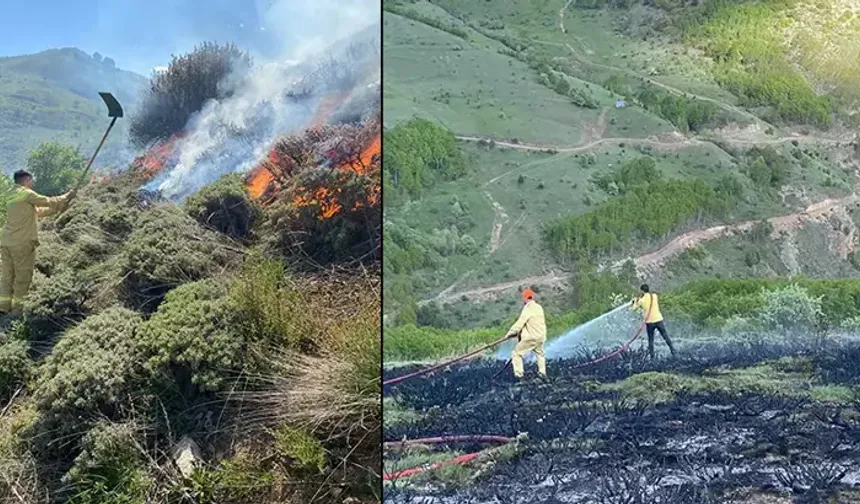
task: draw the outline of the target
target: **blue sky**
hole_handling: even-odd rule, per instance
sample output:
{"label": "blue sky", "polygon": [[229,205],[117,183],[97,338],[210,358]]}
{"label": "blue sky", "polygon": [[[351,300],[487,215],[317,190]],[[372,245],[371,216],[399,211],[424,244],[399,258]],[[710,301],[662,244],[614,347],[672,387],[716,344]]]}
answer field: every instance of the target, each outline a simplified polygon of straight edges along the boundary
{"label": "blue sky", "polygon": [[53,48],[76,47],[89,53],[98,52],[115,60],[118,67],[148,75],[153,67],[167,65],[171,54],[182,54],[204,41],[233,42],[259,58],[270,58],[282,53],[286,39],[282,33],[277,33],[277,24],[270,13],[274,4],[290,3],[289,9],[299,5],[309,7],[305,0],[166,0],[12,0],[4,3],[0,24],[0,57],[34,53]]}

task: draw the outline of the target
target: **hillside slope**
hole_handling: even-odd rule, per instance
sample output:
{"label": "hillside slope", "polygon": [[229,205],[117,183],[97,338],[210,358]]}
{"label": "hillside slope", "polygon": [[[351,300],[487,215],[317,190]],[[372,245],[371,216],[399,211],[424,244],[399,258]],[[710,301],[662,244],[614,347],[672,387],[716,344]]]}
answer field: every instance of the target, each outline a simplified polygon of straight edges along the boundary
{"label": "hillside slope", "polygon": [[[608,266],[637,256],[649,264],[639,272],[666,287],[702,276],[763,276],[801,274],[822,277],[858,274],[848,256],[854,252],[853,218],[844,215],[816,217],[774,234],[772,243],[754,243],[739,234],[718,233],[686,242],[681,236],[727,224],[745,230],[760,219],[790,219],[816,204],[853,195],[859,164],[853,145],[853,99],[816,74],[771,74],[762,95],[727,79],[725,65],[705,43],[721,43],[743,53],[748,25],[735,40],[718,31],[723,19],[737,14],[703,3],[700,10],[669,6],[664,9],[634,5],[613,8],[572,2],[503,2],[491,10],[469,2],[442,0],[435,2],[394,2],[385,7],[385,128],[390,132],[418,116],[443,127],[456,137],[469,169],[462,177],[438,179],[419,196],[385,206],[385,219],[394,252],[411,253],[402,236],[422,236],[433,264],[386,271],[386,312],[390,317],[414,300],[420,307],[439,300],[449,305],[451,323],[461,328],[498,322],[516,301],[514,291],[525,282],[556,288],[543,293],[550,303],[564,306],[575,258],[554,252],[546,240],[546,226],[596,217],[623,199],[624,188],[600,186],[597,180],[619,176],[621,168],[647,157],[653,159],[662,185],[701,182],[716,189],[738,183],[737,199],[724,211],[684,216],[656,235],[615,232],[624,245],[585,251],[589,263]],[[692,246],[708,244],[706,265],[698,269],[668,260]],[[711,39],[695,42],[670,24],[672,18],[702,29]],[[762,55],[776,66],[797,54],[775,51]],[[788,111],[785,97],[767,87],[771,85],[796,98],[799,109]],[[828,230],[838,228],[848,243],[834,247]],[[825,105],[830,108],[825,120],[817,113]],[[792,16],[781,10],[771,17]],[[737,68],[751,76],[755,69]],[[656,266],[648,257],[659,256]]]}
{"label": "hillside slope", "polygon": [[[132,112],[148,82],[146,78],[135,73],[118,69],[110,58],[98,60],[76,48],[54,49],[31,55],[0,58],[0,166],[5,172],[13,171],[23,165],[28,151],[44,141],[60,140],[80,147],[82,151],[89,153],[95,148],[108,123],[106,108],[97,93],[103,91],[112,92],[123,106],[127,116]],[[120,121],[106,144],[104,157],[100,154],[98,163],[105,166],[118,158],[128,121]]]}

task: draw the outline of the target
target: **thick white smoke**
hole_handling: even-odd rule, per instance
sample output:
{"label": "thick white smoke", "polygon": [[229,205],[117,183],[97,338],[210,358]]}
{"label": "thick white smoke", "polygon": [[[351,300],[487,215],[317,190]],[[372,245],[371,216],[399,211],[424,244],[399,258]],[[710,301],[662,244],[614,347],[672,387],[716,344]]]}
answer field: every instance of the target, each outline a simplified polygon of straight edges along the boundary
{"label": "thick white smoke", "polygon": [[231,97],[220,102],[212,101],[190,119],[183,137],[178,141],[174,167],[170,166],[147,186],[147,190],[156,190],[169,199],[181,199],[229,172],[245,172],[260,163],[269,152],[272,141],[283,135],[300,131],[310,125],[323,98],[332,93],[349,93],[349,99],[331,118],[344,120],[345,109],[352,110],[348,115],[355,117],[362,115],[361,104],[378,101],[380,70],[379,1],[354,0],[347,2],[322,1],[308,2],[284,0],[257,6],[264,14],[268,30],[277,30],[283,56],[273,61],[258,62],[252,75],[228,78],[240,83]]}

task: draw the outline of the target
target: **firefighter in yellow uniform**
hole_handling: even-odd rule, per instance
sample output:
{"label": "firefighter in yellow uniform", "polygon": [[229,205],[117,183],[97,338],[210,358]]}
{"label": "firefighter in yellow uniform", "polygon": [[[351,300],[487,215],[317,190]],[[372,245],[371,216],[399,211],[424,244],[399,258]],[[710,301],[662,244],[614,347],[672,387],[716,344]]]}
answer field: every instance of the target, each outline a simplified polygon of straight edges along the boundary
{"label": "firefighter in yellow uniform", "polygon": [[519,340],[512,353],[511,359],[515,378],[520,379],[524,376],[523,358],[526,354],[533,351],[536,355],[539,374],[541,378],[546,379],[546,360],[544,350],[546,339],[546,326],[543,308],[534,300],[534,292],[528,287],[522,292],[523,300],[525,304],[519,318],[508,331],[507,336],[519,335]]}
{"label": "firefighter in yellow uniform", "polygon": [[666,330],[661,312],[660,312],[658,296],[650,291],[648,284],[644,284],[639,288],[642,292],[642,296],[632,301],[632,309],[641,309],[647,316],[646,321],[646,329],[648,340],[648,350],[650,358],[653,360],[654,356],[654,343],[655,331],[659,331],[661,336],[668,346],[673,358],[676,354],[673,344]]}
{"label": "firefighter in yellow uniform", "polygon": [[20,314],[21,310],[20,303],[29,290],[35,264],[36,248],[39,244],[37,230],[38,218],[63,211],[76,194],[75,190],[61,196],[53,197],[42,196],[31,189],[33,181],[32,174],[22,170],[14,173],[15,191],[7,203],[7,223],[0,238],[0,313]]}

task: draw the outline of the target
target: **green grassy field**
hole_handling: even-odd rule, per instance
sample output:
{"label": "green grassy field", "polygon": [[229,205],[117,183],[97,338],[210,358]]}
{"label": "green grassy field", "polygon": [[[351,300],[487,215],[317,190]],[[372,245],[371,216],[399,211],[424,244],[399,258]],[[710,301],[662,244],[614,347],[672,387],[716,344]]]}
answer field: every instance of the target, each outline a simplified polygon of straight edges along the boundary
{"label": "green grassy field", "polygon": [[[386,126],[393,125],[416,116],[434,120],[460,135],[502,138],[516,138],[525,142],[575,146],[593,139],[588,132],[596,127],[603,108],[607,108],[606,124],[610,132],[619,136],[641,137],[671,130],[671,125],[637,107],[614,110],[615,97],[600,86],[590,85],[591,96],[599,104],[597,109],[582,109],[538,82],[538,75],[522,62],[498,52],[500,44],[485,38],[473,30],[469,30],[471,40],[467,41],[449,33],[386,11],[384,15],[385,42],[384,63],[388,69],[383,84]],[[584,89],[586,82],[574,82]]]}
{"label": "green grassy field", "polygon": [[[147,81],[144,77],[96,62],[88,55],[74,49],[62,49],[21,57],[0,58],[0,168],[7,172],[22,168],[29,150],[46,141],[58,140],[80,147],[87,155],[96,147],[109,121],[106,107],[97,94],[100,90],[112,92],[122,104],[127,117],[132,112]],[[120,120],[106,143],[105,150],[98,159],[103,164],[120,157],[116,151],[123,144],[128,120]]]}
{"label": "green grassy field", "polygon": [[[388,130],[417,116],[431,120],[460,137],[478,137],[534,147],[535,151],[474,142],[459,143],[468,157],[469,175],[455,180],[439,180],[419,198],[384,209],[387,225],[441,238],[464,209],[469,225],[457,227],[477,245],[469,254],[450,253],[433,265],[404,276],[386,275],[386,312],[393,315],[403,302],[426,300],[442,294],[449,300],[465,292],[473,302],[458,302],[445,307],[464,328],[495,324],[517,310],[515,291],[507,287],[484,297],[475,290],[555,275],[567,277],[571,264],[559,264],[542,241],[542,228],[559,218],[592,212],[612,197],[591,182],[596,175],[607,174],[643,154],[653,157],[665,180],[695,180],[716,186],[729,174],[742,183],[742,195],[725,216],[680,225],[667,235],[634,242],[635,246],[598,259],[604,264],[657,250],[674,236],[692,229],[795,213],[823,199],[850,195],[859,167],[849,145],[824,144],[802,138],[792,142],[782,139],[792,130],[821,136],[842,131],[819,132],[814,126],[785,125],[776,112],[784,95],[773,95],[770,109],[735,93],[747,92],[725,85],[707,50],[683,37],[688,31],[680,26],[660,26],[659,20],[685,19],[691,14],[672,7],[662,13],[637,5],[616,9],[582,9],[561,0],[507,1],[491,3],[436,0],[399,3],[384,14],[385,125]],[[781,243],[745,246],[742,238],[724,238],[704,245],[708,255],[707,266],[678,263],[678,259],[653,276],[668,287],[702,276],[768,276],[788,273]],[[815,276],[846,276],[857,270],[844,259],[823,253],[829,236],[812,223],[791,237],[804,273]],[[643,90],[712,105],[716,113],[698,134],[679,129],[673,110],[644,109],[637,101]],[[780,180],[765,188],[752,171],[758,155],[748,152],[757,143],[780,160]],[[559,283],[544,286],[546,303],[563,311],[568,304],[570,286]],[[726,33],[717,21],[698,21],[708,26],[710,41],[725,40]],[[750,51],[747,36],[756,23],[749,22],[735,44],[741,51]],[[614,106],[621,90],[631,98],[623,109]],[[564,96],[556,89],[561,79],[569,93]],[[774,61],[785,55],[777,51],[765,54]]]}

